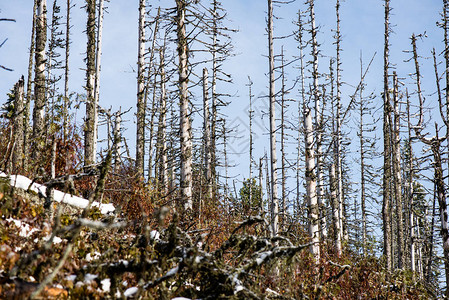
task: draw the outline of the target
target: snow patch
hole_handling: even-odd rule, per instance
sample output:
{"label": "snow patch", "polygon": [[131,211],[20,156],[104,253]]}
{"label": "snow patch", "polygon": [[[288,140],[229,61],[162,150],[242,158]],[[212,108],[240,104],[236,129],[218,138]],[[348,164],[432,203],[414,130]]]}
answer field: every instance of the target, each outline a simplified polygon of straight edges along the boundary
{"label": "snow patch", "polygon": [[90,283],[97,278],[98,278],[98,275],[88,273],[88,274],[85,275],[85,278],[84,282],[88,284],[89,283]]}
{"label": "snow patch", "polygon": [[101,280],[101,283],[103,292],[110,292],[111,280],[108,278]]}
{"label": "snow patch", "polygon": [[35,228],[32,228],[30,225],[19,220],[11,219],[13,218],[9,218],[5,220],[9,222],[14,222],[15,226],[19,228],[20,228],[19,235],[19,236],[24,237],[28,237],[30,236],[35,232],[39,230]]}
{"label": "snow patch", "polygon": [[138,292],[138,288],[136,287],[133,287],[129,288],[125,291],[123,295],[126,297],[128,297],[132,296]]}
{"label": "snow patch", "polygon": [[[43,185],[36,183],[32,183],[32,180],[24,176],[20,175],[10,175],[10,185],[14,187],[26,190],[30,189],[30,190],[45,196],[46,194],[47,188]],[[68,204],[82,209],[86,208],[89,202],[89,200],[76,196],[62,192],[57,190],[53,190],[54,194],[54,199],[56,202]],[[114,213],[115,207],[111,204],[103,204],[96,201],[92,203],[92,206],[98,207],[102,214]],[[9,177],[4,172],[0,172],[0,177]]]}

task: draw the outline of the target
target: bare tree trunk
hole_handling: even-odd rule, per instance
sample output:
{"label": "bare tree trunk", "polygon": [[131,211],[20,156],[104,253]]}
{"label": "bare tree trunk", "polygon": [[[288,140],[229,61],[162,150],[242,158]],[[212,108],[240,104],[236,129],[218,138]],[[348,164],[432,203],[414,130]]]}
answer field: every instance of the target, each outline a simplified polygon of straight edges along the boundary
{"label": "bare tree trunk", "polygon": [[315,22],[314,4],[314,0],[309,0],[309,5],[312,41],[313,70],[312,72],[313,80],[313,96],[315,103],[315,132],[316,160],[316,195],[318,203],[317,211],[320,230],[319,234],[324,236],[325,230],[325,225],[323,221],[324,214],[321,213],[322,207],[324,207],[323,203],[322,186],[322,129],[321,114],[320,95],[318,83],[318,45],[316,37],[317,33]]}
{"label": "bare tree trunk", "polygon": [[336,98],[337,102],[336,109],[336,135],[335,139],[336,147],[336,164],[337,194],[339,206],[339,211],[338,209],[339,217],[338,219],[340,223],[339,228],[340,232],[339,233],[342,239],[348,240],[347,227],[344,223],[344,205],[343,190],[342,167],[341,156],[342,158],[341,143],[341,61],[340,54],[341,50],[340,45],[341,41],[340,24],[340,2],[341,1],[337,0],[336,5],[336,15],[337,19],[336,40],[336,81],[337,93]]}
{"label": "bare tree trunk", "polygon": [[64,77],[64,93],[63,116],[63,139],[66,143],[68,136],[69,109],[70,104],[69,99],[69,66],[70,44],[70,27],[71,29],[70,20],[71,0],[67,0],[66,17],[66,27],[65,50],[65,63],[64,72],[65,70]]}
{"label": "bare tree trunk", "polygon": [[203,135],[204,142],[203,140],[204,148],[204,158],[205,176],[207,188],[207,196],[211,200],[213,196],[212,177],[212,169],[211,150],[210,113],[209,103],[208,88],[208,72],[207,68],[203,68],[203,114],[204,118],[203,127],[204,137]]}
{"label": "bare tree trunk", "polygon": [[339,228],[341,223],[339,220],[340,216],[339,209],[338,195],[337,188],[337,184],[335,168],[335,164],[333,162],[331,165],[329,177],[330,183],[331,201],[332,207],[332,211],[334,230],[334,238],[335,248],[337,252],[338,256],[341,256],[342,252],[341,228]]}
{"label": "bare tree trunk", "polygon": [[145,99],[144,101],[145,93],[145,80],[144,76],[145,68],[145,62],[144,58],[145,52],[145,17],[146,13],[145,4],[145,0],[139,0],[139,17],[138,40],[138,58],[137,81],[137,126],[136,149],[136,165],[137,173],[143,178],[144,174],[145,136]]}
{"label": "bare tree trunk", "polygon": [[304,111],[305,144],[306,150],[305,157],[306,155],[306,182],[307,198],[309,209],[309,234],[313,243],[310,248],[310,250],[317,264],[320,260],[319,235],[318,205],[317,194],[316,178],[315,171],[316,171],[315,164],[315,158],[313,146],[314,139],[313,138],[313,129],[311,113],[310,109],[305,106]]}
{"label": "bare tree trunk", "polygon": [[[114,168],[117,172],[121,164],[121,111],[120,111],[116,113],[114,125],[113,137],[113,142],[112,144],[114,148]],[[114,139],[117,139],[115,143]]]}
{"label": "bare tree trunk", "polygon": [[[303,29],[304,31],[303,23],[301,17],[301,11],[298,11],[298,34],[297,39],[299,43],[300,57],[300,65],[301,87],[301,99],[298,103],[298,116],[300,120],[302,113],[302,108],[305,104],[306,100],[305,95],[305,86],[304,63],[304,55],[303,51],[305,47],[303,44]],[[300,167],[301,159],[301,139],[303,132],[303,128],[300,124],[302,123],[298,122],[297,152],[296,171],[296,194],[297,218],[303,214],[300,212],[302,207],[300,199],[301,199],[300,192],[301,179],[300,175],[301,165]]]}
{"label": "bare tree trunk", "polygon": [[15,84],[14,89],[14,98],[15,96],[14,105],[14,141],[13,164],[13,172],[17,174],[21,169],[23,165],[24,153],[23,145],[24,141],[24,132],[23,128],[24,122],[24,77],[22,76],[20,80]]}
{"label": "bare tree trunk", "polygon": [[96,130],[97,106],[95,100],[95,84],[96,42],[95,31],[96,23],[95,25],[96,17],[96,0],[86,0],[86,7],[88,16],[87,23],[87,60],[86,83],[86,91],[87,95],[86,104],[86,114],[84,138],[85,155],[84,160],[84,166],[86,167],[95,163],[96,157],[96,147],[95,149]]}
{"label": "bare tree trunk", "polygon": [[270,117],[270,156],[271,178],[271,223],[271,231],[274,237],[276,236],[278,231],[279,206],[279,202],[277,188],[277,166],[276,143],[276,134],[275,111],[275,106],[276,102],[275,95],[275,84],[274,63],[273,40],[273,11],[272,0],[268,0],[268,33],[269,55],[269,75],[270,79],[269,94],[270,107],[269,111]]}
{"label": "bare tree trunk", "polygon": [[[32,89],[32,84],[33,62],[33,57],[35,54],[35,46],[36,24],[36,13],[38,2],[38,0],[34,0],[33,13],[30,48],[28,68],[27,81],[26,101],[24,111],[24,124],[23,128],[24,132],[24,143],[23,147],[25,153],[30,147],[30,125],[29,121],[30,115],[30,109],[32,94],[31,95]],[[29,160],[28,155],[24,157],[23,165],[24,169],[27,169]]]}
{"label": "bare tree trunk", "polygon": [[[151,45],[148,51],[149,55],[147,70],[147,78],[144,78],[146,81],[144,96],[143,107],[142,121],[144,141],[146,138],[145,130],[146,128],[146,112],[147,108],[148,96],[151,89],[153,93],[150,111],[149,131],[148,162],[148,167],[147,174],[149,181],[152,177],[153,167],[155,164],[153,162],[153,154],[154,124],[154,120],[156,112],[156,79],[150,80],[157,77],[157,71],[154,67],[156,44],[157,35],[159,31],[160,13],[161,10],[159,6],[157,13],[154,24],[153,34],[152,41]],[[143,155],[145,151],[145,146],[143,146]],[[164,44],[165,42],[165,36],[164,38]],[[152,88],[149,86],[152,85]],[[143,143],[145,144],[145,140]]]}
{"label": "bare tree trunk", "polygon": [[178,69],[179,73],[180,119],[181,141],[180,139],[181,149],[181,178],[180,182],[181,190],[181,200],[185,210],[192,210],[193,206],[192,195],[192,138],[189,107],[188,92],[188,47],[186,33],[185,17],[187,4],[185,0],[176,0],[177,8],[177,36],[179,63]]}
{"label": "bare tree trunk", "polygon": [[398,228],[398,251],[399,269],[403,269],[405,266],[405,250],[404,241],[405,239],[403,221],[402,194],[401,160],[400,145],[400,119],[398,87],[398,81],[396,71],[393,74],[393,79],[394,91],[393,95],[394,109],[393,144],[393,160],[394,182],[394,186],[396,205]]}
{"label": "bare tree trunk", "polygon": [[253,98],[252,91],[252,86],[253,82],[251,80],[249,76],[248,77],[248,81],[249,81],[248,85],[249,89],[249,160],[250,158],[249,165],[249,184],[250,182],[249,189],[249,202],[251,206],[252,204],[252,175],[253,155],[253,138],[252,125],[253,119],[252,121],[253,116],[252,103],[252,96]]}
{"label": "bare tree trunk", "polygon": [[163,185],[164,197],[169,193],[168,184],[168,166],[167,153],[166,130],[166,124],[167,104],[166,85],[165,62],[165,46],[160,52],[160,62],[161,94],[161,100],[159,108],[159,113],[158,136],[159,140],[157,144],[159,149],[158,150],[160,159],[159,164],[159,183]]}
{"label": "bare tree trunk", "polygon": [[[414,126],[415,132],[419,139],[424,143],[430,146],[432,151],[433,157],[434,178],[436,193],[436,197],[438,202],[441,224],[441,229],[440,231],[442,239],[446,282],[446,298],[449,298],[449,235],[448,218],[446,197],[441,154],[441,143],[449,138],[449,123],[447,117],[444,116],[440,90],[438,90],[440,114],[446,126],[446,133],[444,137],[439,138],[438,133],[439,131],[438,126],[435,122],[435,136],[429,139],[422,135],[421,133],[423,125],[423,99],[421,85],[421,75],[419,67],[415,35],[412,35],[413,58],[415,65],[415,71],[417,90],[419,102],[419,122],[417,126]],[[429,260],[429,267],[428,272],[431,272],[431,260]],[[437,85],[438,83],[438,77],[437,75]]]}
{"label": "bare tree trunk", "polygon": [[285,228],[286,216],[287,216],[286,205],[286,200],[287,196],[286,189],[286,156],[285,151],[286,153],[285,144],[285,105],[286,107],[285,100],[286,93],[285,86],[284,53],[283,47],[281,47],[281,80],[282,78],[281,87],[281,122],[280,126],[281,130],[281,150],[281,195],[280,211],[281,221],[281,229]]}
{"label": "bare tree trunk", "polygon": [[40,155],[43,148],[43,136],[45,124],[44,123],[44,108],[46,101],[46,93],[45,89],[46,85],[45,74],[45,66],[46,58],[45,52],[47,33],[47,11],[46,0],[38,0],[38,3],[36,17],[36,31],[35,54],[35,64],[34,95],[35,101],[33,111],[33,140],[34,144],[32,157],[35,159]]}
{"label": "bare tree trunk", "polygon": [[383,129],[384,143],[383,190],[383,204],[382,208],[384,243],[384,253],[386,262],[387,270],[391,272],[393,268],[392,263],[392,255],[390,246],[392,241],[391,230],[391,196],[390,192],[391,172],[391,145],[390,141],[391,123],[391,111],[388,79],[389,59],[389,35],[390,31],[389,26],[389,15],[390,13],[389,0],[385,0],[385,29],[384,60],[384,110]]}
{"label": "bare tree trunk", "polygon": [[94,125],[93,129],[94,131],[93,138],[94,160],[95,162],[95,157],[97,149],[98,133],[98,109],[99,103],[100,81],[101,64],[102,44],[103,18],[104,14],[104,0],[99,0],[99,7],[97,25],[96,47],[95,60],[95,74],[94,97],[94,101],[95,109],[94,107],[95,112],[93,121]]}
{"label": "bare tree trunk", "polygon": [[362,225],[362,240],[363,254],[366,258],[367,252],[367,229],[366,206],[366,193],[365,170],[365,151],[364,128],[364,108],[362,104],[363,102],[363,62],[361,56],[360,60],[361,76],[361,82],[362,86],[359,93],[360,101],[360,122],[359,126],[360,130],[359,132],[360,150],[360,170],[361,168],[360,176],[361,188],[360,186],[361,192],[361,203]]}

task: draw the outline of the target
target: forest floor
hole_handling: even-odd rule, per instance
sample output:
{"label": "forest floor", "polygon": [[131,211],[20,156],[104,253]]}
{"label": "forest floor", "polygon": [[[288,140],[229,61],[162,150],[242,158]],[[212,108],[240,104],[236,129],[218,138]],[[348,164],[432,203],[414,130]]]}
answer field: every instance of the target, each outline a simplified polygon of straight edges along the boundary
{"label": "forest floor", "polygon": [[[321,261],[317,264],[309,253],[307,234],[290,226],[282,236],[271,238],[266,236],[264,219],[256,216],[245,219],[226,215],[220,207],[205,209],[202,224],[198,224],[166,207],[154,208],[138,217],[121,202],[115,204],[121,211],[103,213],[95,206],[86,214],[79,208],[53,203],[53,222],[48,222],[49,210],[44,209],[45,198],[38,194],[12,188],[7,179],[0,180],[0,299],[23,299],[28,297],[42,299],[269,299],[421,299],[436,298],[436,293],[415,278],[414,274],[404,271],[388,274],[376,257],[364,258],[348,251],[338,258],[329,246],[321,245]],[[138,199],[145,198],[145,192]]]}

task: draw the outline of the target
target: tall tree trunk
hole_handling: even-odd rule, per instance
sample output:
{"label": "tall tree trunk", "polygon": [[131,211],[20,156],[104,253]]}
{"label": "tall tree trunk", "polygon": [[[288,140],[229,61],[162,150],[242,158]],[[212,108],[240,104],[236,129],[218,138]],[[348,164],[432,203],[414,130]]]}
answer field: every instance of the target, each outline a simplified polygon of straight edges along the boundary
{"label": "tall tree trunk", "polygon": [[269,110],[270,120],[270,159],[271,175],[270,173],[271,181],[271,210],[270,208],[271,216],[271,234],[275,237],[278,231],[279,203],[277,188],[277,165],[276,142],[276,137],[275,106],[276,102],[275,95],[275,85],[274,62],[273,39],[273,9],[272,0],[268,0],[268,23],[269,67],[269,96],[270,106]]}
{"label": "tall tree trunk", "polygon": [[405,240],[403,221],[402,194],[401,160],[400,137],[400,119],[398,87],[398,79],[395,71],[393,74],[393,81],[394,91],[393,95],[394,109],[393,144],[393,156],[394,186],[396,205],[397,219],[398,227],[397,225],[398,235],[398,258],[399,262],[398,266],[400,270],[405,267],[405,251],[404,238]]}
{"label": "tall tree trunk", "polygon": [[216,168],[218,164],[217,155],[217,132],[218,110],[218,96],[216,91],[217,81],[217,77],[218,65],[217,61],[218,41],[218,5],[217,0],[213,0],[213,8],[212,31],[213,36],[212,47],[212,87],[212,104],[211,127],[211,157],[212,167],[211,165],[212,176],[211,180],[213,187],[213,195],[216,199],[217,187],[217,173]]}
{"label": "tall tree trunk", "polygon": [[95,112],[93,122],[94,122],[93,131],[94,129],[93,138],[94,160],[95,162],[95,157],[97,149],[98,133],[98,110],[99,104],[100,82],[101,63],[102,47],[102,35],[103,27],[104,5],[104,0],[99,0],[97,26],[96,46],[95,57],[95,74],[94,97],[94,101],[95,109],[94,107]]}
{"label": "tall tree trunk", "polygon": [[384,39],[385,37],[384,46],[384,88],[383,95],[384,99],[383,108],[384,113],[383,116],[384,157],[383,174],[383,199],[382,214],[383,218],[384,254],[388,271],[393,271],[392,261],[391,245],[392,239],[391,232],[391,196],[390,192],[391,172],[391,145],[390,141],[391,123],[391,111],[388,79],[389,59],[389,36],[390,32],[389,23],[389,17],[390,13],[389,0],[385,0],[385,28]]}
{"label": "tall tree trunk", "polygon": [[45,51],[47,35],[47,11],[46,0],[38,0],[38,3],[36,17],[36,30],[35,53],[35,64],[34,95],[35,101],[33,111],[33,141],[35,146],[33,148],[32,156],[35,160],[40,155],[43,149],[43,136],[45,124],[44,123],[45,118],[44,115],[44,107],[46,103],[46,93],[45,89],[46,85],[45,72],[45,66],[46,58]]}
{"label": "tall tree trunk", "polygon": [[86,86],[87,99],[86,104],[86,114],[84,134],[84,145],[85,149],[84,166],[86,167],[95,163],[96,155],[95,141],[96,137],[96,128],[97,108],[95,100],[95,81],[96,39],[95,23],[96,19],[96,0],[86,0],[87,18],[87,49],[86,53],[87,57]]}
{"label": "tall tree trunk", "polygon": [[69,66],[70,44],[70,29],[71,27],[70,22],[71,0],[67,0],[66,17],[66,27],[65,50],[65,56],[64,79],[64,93],[63,116],[63,139],[66,143],[68,136],[69,108],[70,104],[69,99]]}
{"label": "tall tree trunk", "polygon": [[[29,121],[30,117],[30,110],[32,94],[32,85],[33,61],[34,63],[33,57],[35,54],[35,46],[36,24],[36,18],[37,20],[36,14],[38,2],[40,0],[34,0],[32,25],[30,46],[29,53],[28,71],[27,78],[27,82],[26,101],[24,109],[24,124],[23,128],[24,132],[24,153],[30,149],[30,125]],[[23,165],[24,169],[27,169],[29,160],[28,156],[25,155]]]}
{"label": "tall tree trunk", "polygon": [[204,159],[205,176],[207,188],[207,197],[211,200],[213,196],[212,177],[212,165],[211,154],[210,117],[208,82],[208,72],[207,68],[203,68],[203,117],[204,115],[203,130],[204,134],[203,138],[204,156],[203,161]]}
{"label": "tall tree trunk", "polygon": [[136,149],[136,165],[137,173],[143,178],[144,174],[145,136],[145,109],[146,111],[144,96],[145,98],[145,80],[144,76],[145,68],[145,62],[144,58],[145,52],[145,14],[146,16],[145,0],[139,0],[139,17],[138,40],[138,58],[137,81],[137,126]]}
{"label": "tall tree trunk", "polygon": [[159,109],[158,140],[157,145],[158,143],[159,161],[159,182],[163,187],[164,196],[168,195],[168,168],[167,153],[166,130],[167,101],[166,88],[165,59],[165,48],[164,46],[160,52],[160,71],[161,99]]}
{"label": "tall tree trunk", "polygon": [[181,190],[181,200],[185,210],[192,210],[193,206],[192,195],[192,136],[190,118],[188,92],[188,47],[186,33],[186,0],[176,0],[177,10],[177,15],[176,19],[177,25],[177,36],[179,64],[178,68],[179,74],[179,83],[180,111],[180,123],[181,137],[180,141],[181,147],[181,178],[180,182]]}
{"label": "tall tree trunk", "polygon": [[249,189],[249,202],[251,206],[252,204],[252,175],[253,155],[253,139],[252,124],[253,120],[252,99],[253,95],[252,94],[252,86],[253,82],[251,80],[249,76],[248,77],[248,81],[249,81],[248,85],[249,89],[249,137],[249,160],[250,158],[249,165],[249,184],[250,182]]}
{"label": "tall tree trunk", "polygon": [[310,0],[309,5],[312,42],[313,72],[312,70],[313,82],[313,96],[315,104],[315,132],[316,160],[316,195],[318,203],[317,211],[320,230],[320,235],[324,235],[324,228],[325,224],[322,222],[324,215],[321,211],[324,206],[323,204],[322,185],[322,133],[321,110],[320,95],[318,83],[318,45],[316,37],[317,33],[315,21],[314,4],[314,0]]}
{"label": "tall tree trunk", "polygon": [[318,263],[320,259],[319,235],[318,204],[317,195],[315,159],[313,144],[314,144],[312,118],[310,109],[304,105],[304,117],[305,139],[305,145],[306,151],[305,155],[306,159],[306,175],[305,173],[306,180],[307,200],[309,208],[309,233],[312,243],[310,250],[316,262]]}
{"label": "tall tree trunk", "polygon": [[341,231],[340,227],[341,223],[339,219],[341,217],[339,211],[339,205],[338,198],[336,174],[335,167],[335,163],[332,163],[330,169],[330,175],[329,173],[331,200],[332,210],[334,238],[335,248],[340,257],[342,253],[342,240]]}
{"label": "tall tree trunk", "polygon": [[[301,11],[298,11],[298,34],[297,39],[299,44],[300,56],[300,65],[301,87],[301,99],[298,103],[298,116],[301,120],[302,111],[302,107],[304,107],[306,101],[305,92],[305,86],[304,63],[304,55],[303,51],[305,47],[303,43],[303,32],[304,28],[303,26],[303,22],[301,18]],[[296,212],[297,214],[297,218],[302,215],[302,210],[300,190],[301,180],[300,174],[301,168],[300,164],[302,156],[301,153],[301,139],[303,132],[304,128],[300,124],[302,123],[298,121],[298,126],[297,149],[296,174],[296,204],[297,208]]]}
{"label": "tall tree trunk", "polygon": [[341,56],[340,58],[341,49],[340,42],[341,44],[340,21],[340,2],[341,1],[337,0],[336,5],[336,16],[337,20],[336,39],[336,86],[337,90],[336,98],[337,102],[336,109],[336,130],[335,139],[336,147],[335,145],[336,153],[336,168],[337,190],[337,194],[339,206],[339,211],[338,209],[339,216],[338,220],[340,221],[339,227],[340,233],[341,238],[347,240],[347,227],[344,223],[344,215],[343,211],[344,203],[343,190],[342,167],[342,163],[341,159],[342,155],[341,144]]}
{"label": "tall tree trunk", "polygon": [[24,141],[24,132],[23,128],[24,122],[24,77],[22,76],[20,80],[15,84],[14,89],[14,98],[15,96],[14,105],[14,141],[13,164],[13,170],[10,170],[17,174],[19,170],[21,170],[23,165],[24,153],[23,145]]}
{"label": "tall tree trunk", "polygon": [[361,78],[361,86],[359,94],[360,102],[360,122],[359,126],[360,156],[360,170],[361,168],[360,176],[361,188],[360,186],[361,196],[361,203],[362,225],[362,239],[363,255],[366,256],[367,254],[367,228],[366,205],[366,192],[365,169],[365,151],[364,128],[364,115],[363,96],[363,66],[362,57],[360,58]]}

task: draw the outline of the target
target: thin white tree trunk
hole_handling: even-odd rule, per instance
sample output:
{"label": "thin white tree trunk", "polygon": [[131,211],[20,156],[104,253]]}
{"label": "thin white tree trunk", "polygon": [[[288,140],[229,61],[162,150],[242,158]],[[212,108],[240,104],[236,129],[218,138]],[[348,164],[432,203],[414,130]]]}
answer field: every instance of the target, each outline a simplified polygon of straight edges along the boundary
{"label": "thin white tree trunk", "polygon": [[167,153],[166,130],[167,99],[166,90],[166,85],[165,62],[165,46],[164,50],[160,52],[160,64],[161,72],[160,70],[161,84],[161,94],[160,117],[160,125],[159,123],[161,134],[160,133],[161,143],[161,150],[160,148],[161,156],[161,168],[160,172],[161,182],[164,188],[164,194],[167,195],[169,191],[168,186],[168,166]]}
{"label": "thin white tree trunk", "polygon": [[315,163],[313,130],[311,111],[308,107],[304,107],[305,146],[306,150],[305,156],[306,158],[306,175],[305,173],[306,180],[307,200],[309,208],[309,236],[310,234],[312,244],[310,250],[317,264],[320,260],[319,235],[318,205],[317,194],[316,177],[315,172],[316,170]]}
{"label": "thin white tree trunk", "polygon": [[331,194],[332,212],[334,228],[334,238],[335,248],[339,257],[342,253],[342,242],[341,229],[340,227],[341,223],[339,219],[340,218],[339,207],[338,197],[337,184],[336,171],[335,164],[332,162],[330,170],[330,186]]}
{"label": "thin white tree trunk", "polygon": [[47,35],[47,9],[46,0],[38,1],[36,17],[36,31],[35,54],[35,77],[34,81],[35,85],[34,94],[35,101],[33,111],[33,138],[35,146],[33,149],[33,157],[36,158],[40,155],[40,151],[42,150],[43,142],[44,120],[44,108],[46,103],[45,94],[46,84],[45,73],[45,68],[46,56],[45,51]]}
{"label": "thin white tree trunk", "polygon": [[138,40],[138,55],[137,82],[137,125],[136,148],[136,168],[139,176],[144,177],[144,170],[145,126],[145,99],[144,101],[145,93],[145,80],[144,76],[145,68],[145,61],[144,57],[145,53],[145,17],[146,13],[145,4],[145,0],[139,0],[139,17]]}
{"label": "thin white tree trunk", "polygon": [[324,238],[326,235],[325,213],[321,214],[321,210],[324,208],[322,190],[322,133],[321,110],[320,96],[318,84],[318,45],[316,37],[317,31],[315,22],[314,1],[310,0],[310,17],[312,40],[313,71],[312,73],[313,79],[313,95],[315,103],[315,132],[316,160],[316,195],[318,203],[317,211],[319,220],[320,234]]}
{"label": "thin white tree trunk", "polygon": [[344,214],[343,191],[342,168],[342,163],[341,158],[342,154],[341,145],[341,61],[340,54],[341,50],[340,45],[341,40],[340,27],[340,14],[339,10],[341,1],[337,0],[336,7],[337,22],[336,39],[336,50],[337,54],[336,61],[336,81],[337,93],[336,98],[337,102],[336,121],[336,162],[337,194],[339,206],[339,211],[338,209],[339,217],[339,234],[341,239],[348,240],[347,233],[347,229],[345,233]]}
{"label": "thin white tree trunk", "polygon": [[279,203],[277,187],[277,165],[276,142],[276,137],[275,106],[276,102],[275,95],[275,85],[274,62],[273,39],[273,11],[272,0],[268,0],[268,33],[269,55],[269,75],[270,81],[269,92],[270,110],[269,108],[270,122],[270,150],[271,184],[271,223],[271,233],[274,237],[278,231]]}
{"label": "thin white tree trunk", "polygon": [[176,0],[177,8],[177,35],[179,64],[178,68],[179,74],[179,85],[180,107],[180,122],[181,138],[180,142],[181,146],[181,178],[180,182],[181,190],[181,200],[185,210],[193,210],[192,191],[192,139],[189,104],[188,93],[188,46],[186,38],[186,7],[187,5],[185,0]]}
{"label": "thin white tree trunk", "polygon": [[93,126],[94,132],[94,141],[93,139],[94,147],[93,145],[95,154],[97,149],[98,133],[98,109],[99,103],[100,81],[101,62],[102,46],[102,33],[103,29],[104,7],[104,0],[99,0],[99,7],[97,25],[97,38],[95,66],[96,70],[95,71],[95,80],[94,93],[95,101],[94,128]]}
{"label": "thin white tree trunk", "polygon": [[95,85],[96,55],[96,37],[95,33],[96,9],[96,0],[87,0],[86,7],[88,16],[87,21],[87,50],[86,52],[87,56],[86,87],[87,100],[86,103],[86,116],[84,134],[85,153],[84,162],[85,167],[94,164],[96,159],[96,130],[97,106],[95,100]]}
{"label": "thin white tree trunk", "polygon": [[63,118],[63,136],[64,142],[67,140],[68,136],[69,108],[69,66],[70,44],[70,29],[71,27],[70,22],[71,0],[67,0],[66,17],[66,30],[65,47],[65,51],[64,84],[64,95]]}
{"label": "thin white tree trunk", "polygon": [[23,166],[24,151],[23,147],[24,139],[24,133],[23,129],[24,121],[24,77],[22,76],[20,80],[15,84],[14,89],[14,94],[15,98],[14,105],[14,141],[13,164],[13,170],[10,171],[17,173]]}
{"label": "thin white tree trunk", "polygon": [[207,194],[209,199],[212,199],[213,195],[212,184],[212,171],[211,148],[211,143],[210,120],[209,95],[208,94],[208,72],[207,68],[203,68],[203,114],[204,120],[203,124],[204,138],[204,160],[205,174],[207,189]]}
{"label": "thin white tree trunk", "polygon": [[393,159],[394,185],[396,205],[398,228],[398,248],[399,269],[403,269],[405,267],[404,234],[403,220],[402,197],[402,186],[401,165],[400,132],[400,115],[399,109],[398,80],[396,72],[393,72],[393,78],[394,92],[393,96],[394,108],[393,140]]}

